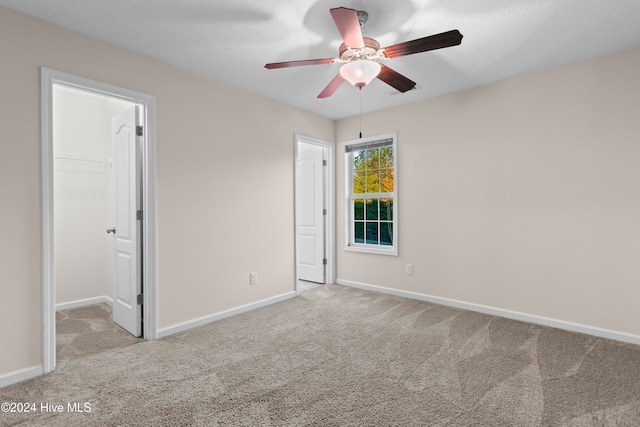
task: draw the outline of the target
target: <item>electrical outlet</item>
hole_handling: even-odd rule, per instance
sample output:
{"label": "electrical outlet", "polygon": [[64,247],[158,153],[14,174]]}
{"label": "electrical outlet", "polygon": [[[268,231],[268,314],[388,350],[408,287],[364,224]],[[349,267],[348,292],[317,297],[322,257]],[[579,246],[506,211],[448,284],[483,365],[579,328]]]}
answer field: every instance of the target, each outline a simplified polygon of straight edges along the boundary
{"label": "electrical outlet", "polygon": [[405,273],[408,275],[413,275],[413,264],[406,264],[405,269]]}
{"label": "electrical outlet", "polygon": [[252,285],[256,285],[258,280],[257,276],[257,272],[251,272],[250,275],[250,284]]}

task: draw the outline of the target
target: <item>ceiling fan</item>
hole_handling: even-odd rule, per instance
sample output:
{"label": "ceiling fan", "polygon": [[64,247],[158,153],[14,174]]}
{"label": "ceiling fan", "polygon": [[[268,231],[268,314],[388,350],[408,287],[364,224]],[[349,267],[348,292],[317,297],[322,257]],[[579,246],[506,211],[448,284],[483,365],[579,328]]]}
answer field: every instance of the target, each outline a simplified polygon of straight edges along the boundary
{"label": "ceiling fan", "polygon": [[264,65],[268,69],[274,69],[310,65],[343,63],[339,73],[324,89],[317,98],[325,98],[331,96],[345,80],[360,89],[368,84],[376,77],[401,92],[405,92],[415,87],[415,82],[388,67],[379,63],[378,60],[385,60],[422,52],[459,45],[463,36],[458,30],[454,30],[381,48],[376,39],[362,36],[361,27],[368,18],[368,13],[347,8],[341,7],[329,10],[344,41],[339,48],[339,58],[314,59],[271,63]]}

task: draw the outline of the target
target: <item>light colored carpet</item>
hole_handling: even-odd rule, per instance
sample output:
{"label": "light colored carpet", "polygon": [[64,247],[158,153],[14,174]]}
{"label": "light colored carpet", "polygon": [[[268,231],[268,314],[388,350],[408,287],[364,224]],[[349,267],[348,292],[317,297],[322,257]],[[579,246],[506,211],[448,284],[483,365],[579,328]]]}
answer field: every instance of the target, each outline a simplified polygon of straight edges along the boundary
{"label": "light colored carpet", "polygon": [[112,321],[112,308],[106,303],[92,305],[56,311],[56,352],[58,363],[66,359],[72,359],[98,353],[117,348],[145,341],[141,338],[137,338],[130,334]]}
{"label": "light colored carpet", "polygon": [[0,390],[0,401],[91,403],[91,413],[0,414],[1,425],[101,425],[294,426],[638,426],[640,418],[640,347],[422,302],[334,285],[314,288],[295,298],[157,341],[137,344],[63,361],[54,373]]}

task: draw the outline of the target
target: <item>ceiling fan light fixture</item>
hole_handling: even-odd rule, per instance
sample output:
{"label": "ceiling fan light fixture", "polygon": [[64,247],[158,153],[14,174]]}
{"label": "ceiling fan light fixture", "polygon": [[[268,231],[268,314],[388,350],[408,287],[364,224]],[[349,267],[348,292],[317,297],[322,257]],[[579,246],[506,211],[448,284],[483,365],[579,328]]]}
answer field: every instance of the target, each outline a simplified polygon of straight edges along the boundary
{"label": "ceiling fan light fixture", "polygon": [[346,80],[354,86],[360,89],[370,83],[373,79],[377,77],[381,69],[381,65],[377,62],[370,60],[362,59],[364,60],[357,60],[346,63],[340,69],[340,75]]}

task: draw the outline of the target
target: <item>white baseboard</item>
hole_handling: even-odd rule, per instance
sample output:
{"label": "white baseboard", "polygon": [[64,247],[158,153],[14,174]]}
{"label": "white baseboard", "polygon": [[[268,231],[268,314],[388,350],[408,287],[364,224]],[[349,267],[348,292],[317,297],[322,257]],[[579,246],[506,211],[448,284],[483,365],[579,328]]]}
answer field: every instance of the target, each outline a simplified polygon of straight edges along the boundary
{"label": "white baseboard", "polygon": [[633,344],[640,345],[640,336],[581,324],[575,323],[528,314],[471,303],[461,301],[394,289],[345,280],[337,279],[336,283],[340,285],[398,296],[432,303],[506,318],[565,330]]}
{"label": "white baseboard", "polygon": [[42,365],[38,365],[33,367],[27,368],[0,376],[0,388],[6,387],[44,374],[44,369]]}
{"label": "white baseboard", "polygon": [[232,309],[199,318],[172,326],[167,328],[159,329],[157,332],[157,337],[158,339],[201,326],[239,314],[286,300],[297,296],[296,292],[292,291],[284,294],[245,305]]}
{"label": "white baseboard", "polygon": [[62,303],[56,304],[55,308],[57,312],[58,311],[67,309],[97,304],[102,303],[106,303],[112,307],[113,302],[112,298],[108,296],[104,295],[105,296],[95,297]]}

